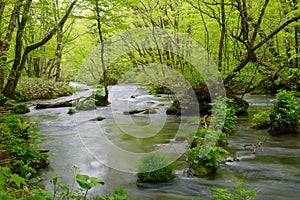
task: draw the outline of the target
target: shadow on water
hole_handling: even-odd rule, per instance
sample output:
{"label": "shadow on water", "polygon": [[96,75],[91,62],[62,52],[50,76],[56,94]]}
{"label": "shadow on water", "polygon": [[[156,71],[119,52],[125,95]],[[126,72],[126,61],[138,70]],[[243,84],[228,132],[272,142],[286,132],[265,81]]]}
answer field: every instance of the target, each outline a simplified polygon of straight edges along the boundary
{"label": "shadow on water", "polygon": [[[41,183],[49,190],[53,190],[49,180],[56,172],[64,178],[63,182],[72,183],[72,165],[80,166],[80,173],[105,179],[105,186],[91,191],[91,195],[96,194],[106,194],[121,188],[127,193],[130,199],[172,199],[201,197],[205,199],[209,198],[208,189],[214,187],[234,189],[234,180],[241,180],[247,183],[247,188],[255,189],[258,193],[257,199],[297,199],[300,195],[300,139],[298,135],[288,135],[276,137],[270,137],[267,130],[254,130],[249,127],[253,114],[271,106],[273,97],[264,95],[246,95],[245,98],[250,104],[248,115],[240,116],[236,123],[236,132],[229,140],[228,150],[239,157],[241,161],[224,163],[214,177],[206,178],[188,178],[181,175],[182,171],[176,171],[178,178],[171,183],[158,185],[145,188],[141,188],[136,185],[136,173],[122,172],[108,167],[101,161],[113,159],[121,161],[122,165],[129,167],[135,163],[112,152],[113,158],[109,158],[106,147],[107,143],[103,140],[104,136],[113,144],[119,148],[130,152],[139,153],[151,152],[171,143],[179,128],[180,118],[165,115],[165,109],[170,105],[169,98],[148,96],[145,88],[137,88],[133,86],[116,86],[111,89],[110,100],[116,102],[110,106],[91,111],[82,111],[72,116],[67,114],[68,108],[61,108],[41,110],[32,109],[29,115],[40,122],[39,128],[43,136],[43,148],[50,149],[50,165],[41,171],[41,175],[46,179]],[[139,114],[124,117],[123,112],[129,109],[144,109],[150,107],[157,108],[157,113],[151,115]],[[258,142],[263,141],[262,148],[258,149],[254,155],[251,150],[242,147],[246,144]],[[107,119],[100,122],[92,122],[88,120],[99,115],[103,116]],[[154,126],[155,135],[150,132],[149,125]],[[140,128],[133,127],[129,122],[138,123]],[[184,166],[183,160],[179,160],[177,166]],[[163,122],[163,126],[156,124],[156,121]],[[130,98],[133,94],[137,98]],[[121,116],[116,120],[116,116]]]}

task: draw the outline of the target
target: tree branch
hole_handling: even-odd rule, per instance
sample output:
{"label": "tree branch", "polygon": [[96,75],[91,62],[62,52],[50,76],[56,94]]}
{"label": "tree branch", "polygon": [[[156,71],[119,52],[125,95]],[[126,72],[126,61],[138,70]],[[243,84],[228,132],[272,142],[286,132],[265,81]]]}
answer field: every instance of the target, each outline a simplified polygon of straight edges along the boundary
{"label": "tree branch", "polygon": [[296,15],[298,16],[295,16],[288,20],[272,32],[272,33],[265,37],[266,38],[253,47],[253,51],[254,51],[263,45],[267,42],[273,37],[277,34],[283,29],[290,24],[299,20],[300,19],[300,15]]}
{"label": "tree branch", "polygon": [[269,2],[269,0],[266,0],[262,9],[261,10],[259,17],[259,18],[256,25],[255,24],[255,28],[251,38],[250,45],[253,46],[259,30],[264,14],[266,9]]}
{"label": "tree branch", "polygon": [[27,47],[26,48],[24,53],[24,55],[26,51],[27,53],[27,54],[31,51],[36,49],[45,44],[50,40],[57,31],[58,30],[63,26],[71,12],[73,8],[77,2],[77,0],[74,0],[69,7],[67,11],[63,17],[59,22],[56,27],[53,28],[41,41],[31,45]]}

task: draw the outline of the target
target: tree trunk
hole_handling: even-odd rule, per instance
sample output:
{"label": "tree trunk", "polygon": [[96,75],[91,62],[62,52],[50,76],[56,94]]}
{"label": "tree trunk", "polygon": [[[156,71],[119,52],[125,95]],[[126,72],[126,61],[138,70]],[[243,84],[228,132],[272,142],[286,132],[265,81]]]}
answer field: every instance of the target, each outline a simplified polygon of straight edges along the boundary
{"label": "tree trunk", "polygon": [[4,95],[7,97],[11,98],[13,95],[26,62],[29,53],[34,50],[42,46],[48,42],[53,36],[57,31],[60,28],[64,25],[73,8],[77,2],[77,0],[74,0],[69,7],[67,11],[63,17],[57,25],[40,41],[36,43],[26,47],[22,55],[23,33],[26,25],[27,19],[32,1],[33,0],[27,0],[24,6],[22,14],[22,19],[17,32],[16,40],[15,55],[15,59],[9,76],[8,81],[4,90]]}
{"label": "tree trunk", "polygon": [[15,52],[15,57],[14,61],[8,80],[8,82],[4,90],[4,95],[7,97],[12,97],[13,94],[17,84],[20,72],[20,67],[22,55],[23,41],[23,35],[27,21],[30,8],[32,1],[33,0],[27,0],[25,3],[22,14],[22,18],[17,31],[16,41]]}
{"label": "tree trunk", "polygon": [[55,78],[56,81],[61,81],[61,66],[62,56],[63,46],[62,44],[63,40],[62,42],[63,35],[62,30],[63,32],[62,28],[58,31],[57,36],[57,47],[55,55],[56,56],[55,67],[56,71]]}
{"label": "tree trunk", "polygon": [[100,54],[101,58],[101,62],[103,73],[104,89],[105,93],[104,100],[107,100],[108,98],[108,87],[107,72],[104,59],[104,41],[101,26],[100,13],[100,9],[98,0],[95,1],[96,5],[97,23],[98,32],[101,45],[101,50]]}
{"label": "tree trunk", "polygon": [[[19,2],[14,6],[7,30],[4,41],[3,42],[0,37],[0,92],[3,90],[4,84],[5,76],[3,68],[7,60],[6,53],[10,48],[10,43],[12,39],[12,36],[16,26],[16,21],[19,14],[20,10],[23,0],[19,0]],[[1,22],[2,22],[3,13],[5,8],[5,3],[1,1],[0,4],[0,25],[2,26]]]}
{"label": "tree trunk", "polygon": [[221,34],[219,43],[219,47],[218,64],[218,69],[221,73],[222,69],[223,55],[224,42],[226,31],[226,27],[225,22],[226,24],[225,7],[225,3],[224,1],[226,0],[222,0],[221,3]]}
{"label": "tree trunk", "polygon": [[[55,74],[55,80],[57,81],[61,81],[61,66],[62,56],[63,44],[62,46],[63,40],[63,26],[59,28],[57,32],[57,45],[55,55],[55,65],[54,67],[56,71]],[[54,8],[58,9],[57,10],[57,15],[56,20],[57,22],[60,17],[59,8],[59,4],[58,0],[56,0],[56,2],[54,4]]]}

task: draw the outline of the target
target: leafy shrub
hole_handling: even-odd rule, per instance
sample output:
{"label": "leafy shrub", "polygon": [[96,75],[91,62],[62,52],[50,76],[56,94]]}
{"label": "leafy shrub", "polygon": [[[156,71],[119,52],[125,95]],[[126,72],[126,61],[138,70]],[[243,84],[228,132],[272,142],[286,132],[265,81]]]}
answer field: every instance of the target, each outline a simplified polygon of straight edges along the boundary
{"label": "leafy shrub", "polygon": [[[77,166],[73,166],[73,181],[72,185],[69,185],[58,182],[60,181],[58,180],[63,178],[57,174],[50,181],[53,185],[54,190],[53,191],[52,198],[50,199],[71,199],[69,200],[76,199],[87,199],[87,195],[89,191],[93,188],[97,186],[101,186],[105,185],[103,180],[96,177],[91,177],[87,175],[83,174],[78,174],[77,171],[79,169]],[[106,196],[98,196],[90,198],[90,199],[97,200],[123,200],[127,199],[127,197],[126,193],[122,190],[116,190],[113,194]],[[79,188],[75,190],[75,180],[79,186]]]}
{"label": "leafy shrub", "polygon": [[30,112],[30,110],[27,105],[28,104],[22,103],[20,103],[16,105],[14,107],[13,105],[12,111],[13,113],[18,114],[24,114]]}
{"label": "leafy shrub", "polygon": [[34,78],[27,78],[29,79],[24,79],[20,80],[18,86],[17,86],[14,98],[15,99],[19,101],[26,101],[38,99],[47,99],[56,98],[62,96],[68,96],[72,94],[74,92],[72,87],[68,84],[64,82],[56,82],[53,80],[49,80]]}
{"label": "leafy shrub", "polygon": [[271,123],[270,116],[270,111],[262,111],[264,112],[260,112],[255,114],[254,115],[252,119],[252,123],[251,127],[255,129],[264,129],[269,127]]}
{"label": "leafy shrub", "polygon": [[76,105],[76,109],[79,110],[91,110],[96,109],[95,102],[93,99],[88,99],[90,100],[81,101],[77,102]]}
{"label": "leafy shrub", "polygon": [[[215,146],[211,147],[210,152],[203,156],[200,155],[200,151],[201,151],[204,139],[207,134],[209,134],[208,138],[209,137],[214,137],[215,134],[210,131],[212,130],[202,129],[197,132],[191,145],[188,151],[187,157],[188,159],[188,163],[190,168],[194,169],[194,175],[197,176],[201,177],[206,176],[215,172],[216,172],[219,167],[221,161],[224,161],[227,155],[229,155],[229,152],[222,147],[217,145],[218,144],[217,142]],[[222,135],[221,133],[217,135]]]}
{"label": "leafy shrub", "polygon": [[209,191],[213,193],[213,195],[211,196],[211,200],[212,199],[221,200],[219,199],[226,200],[233,200],[231,199],[240,200],[248,200],[255,199],[256,193],[254,190],[244,188],[245,184],[244,182],[236,182],[236,186],[234,190],[235,191],[230,191],[227,189],[217,188],[213,188],[213,189]]}
{"label": "leafy shrub", "polygon": [[47,154],[40,153],[37,144],[39,141],[40,136],[35,130],[33,124],[25,121],[24,117],[17,115],[8,114],[0,116],[0,140],[1,148],[9,150],[12,154],[11,163],[10,161],[10,166],[13,171],[19,172],[23,169],[24,170],[23,166],[27,166],[28,171],[33,172],[32,168],[38,168],[46,164],[47,164]]}
{"label": "leafy shrub", "polygon": [[[236,118],[235,112],[236,113],[234,102],[232,99],[219,97],[212,103],[211,104],[214,108],[215,114],[214,112],[215,119],[211,119],[215,121],[217,126],[223,126],[223,132],[229,133],[230,132],[234,130],[234,122]],[[218,124],[222,122],[224,118],[224,124]],[[226,106],[225,108],[223,107]]]}
{"label": "leafy shrub", "polygon": [[273,134],[280,134],[285,133],[296,132],[298,126],[299,108],[294,95],[294,92],[290,91],[283,90],[279,90],[279,91],[276,95],[276,101],[271,111],[270,120],[271,118],[271,128],[270,133]]}
{"label": "leafy shrub", "polygon": [[24,178],[14,173],[13,174],[9,167],[0,167],[0,195],[1,199],[13,200],[18,199],[51,199],[51,195],[48,191],[40,189],[40,188],[29,186]]}
{"label": "leafy shrub", "polygon": [[67,114],[70,114],[71,115],[76,113],[76,110],[73,108],[69,108]]}
{"label": "leafy shrub", "polygon": [[104,88],[96,90],[94,94],[95,104],[97,106],[105,106],[109,104],[109,103],[106,96],[105,97],[105,93],[103,89]]}
{"label": "leafy shrub", "polygon": [[167,161],[167,159],[162,156],[158,154],[148,154],[142,159],[141,164],[138,169],[138,181],[143,183],[148,182],[153,183],[166,182],[171,180],[175,178],[175,175],[173,174],[174,166]]}

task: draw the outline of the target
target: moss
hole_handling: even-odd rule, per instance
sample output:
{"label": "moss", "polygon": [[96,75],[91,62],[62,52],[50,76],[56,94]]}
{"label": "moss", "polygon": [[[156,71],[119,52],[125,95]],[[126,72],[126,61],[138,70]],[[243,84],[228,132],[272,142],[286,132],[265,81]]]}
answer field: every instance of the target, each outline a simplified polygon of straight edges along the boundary
{"label": "moss", "polygon": [[157,113],[156,109],[154,108],[148,108],[150,109],[146,109],[143,113],[144,114],[153,114]]}
{"label": "moss", "polygon": [[13,113],[18,114],[24,114],[30,112],[30,110],[27,105],[28,104],[23,103],[19,103],[19,104],[13,106],[12,111]]}
{"label": "moss", "polygon": [[181,115],[181,109],[180,104],[178,99],[176,99],[172,104],[166,111],[166,114],[171,115]]}
{"label": "moss", "polygon": [[173,164],[169,164],[166,158],[158,154],[147,154],[142,160],[138,170],[138,182],[147,183],[158,183],[167,182],[175,178],[175,176],[173,172],[174,168]]}
{"label": "moss", "polygon": [[73,108],[69,108],[67,114],[70,114],[71,115],[76,113],[76,110]]}

